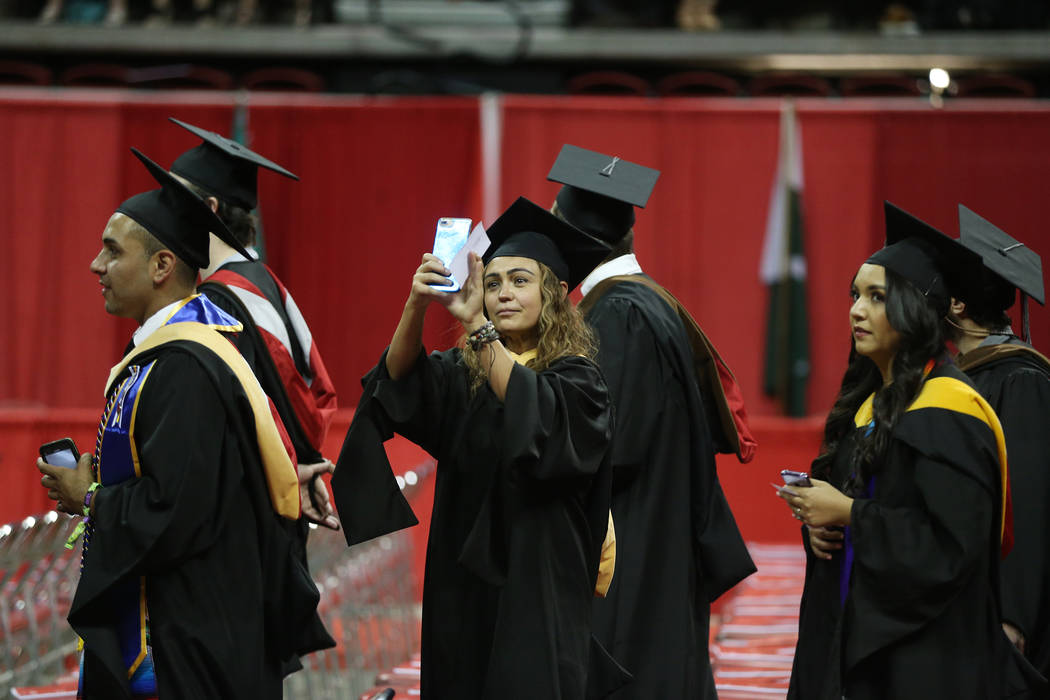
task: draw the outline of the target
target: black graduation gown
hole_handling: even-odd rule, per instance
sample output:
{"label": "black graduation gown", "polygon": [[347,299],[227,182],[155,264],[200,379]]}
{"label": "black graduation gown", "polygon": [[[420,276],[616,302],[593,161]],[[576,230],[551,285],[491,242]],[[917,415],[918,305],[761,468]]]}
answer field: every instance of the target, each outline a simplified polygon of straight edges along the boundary
{"label": "black graduation gown", "polygon": [[[1007,446],[1012,492],[1014,523],[1014,547],[1001,565],[1002,601],[1003,620],[1011,623],[1024,633],[1026,642],[1025,655],[1044,676],[1050,675],[1050,549],[1046,538],[1050,528],[1050,435],[1050,367],[1041,356],[1031,352],[1017,340],[1017,344],[982,347],[959,358],[960,365],[995,411],[1002,424]],[[1045,691],[1038,697],[1050,699],[1050,692]],[[1010,348],[1011,354],[1001,354],[1006,348]]]}
{"label": "black graduation gown", "polygon": [[107,596],[117,582],[145,576],[147,606],[159,697],[167,699],[281,698],[282,664],[307,632],[314,634],[314,649],[333,644],[322,629],[315,628],[318,590],[293,555],[293,543],[273,510],[259,456],[251,407],[235,376],[217,356],[192,342],[177,341],[143,352],[133,364],[157,361],[141,392],[134,431],[143,476],[95,491],[94,530],[68,620],[84,643],[84,697],[108,700],[130,697]]}
{"label": "black graduation gown", "polygon": [[[787,700],[805,700],[819,697],[828,676],[829,665],[838,663],[838,653],[832,646],[840,642],[837,634],[841,616],[840,588],[841,570],[844,550],[833,551],[831,560],[816,558],[810,545],[808,528],[801,526],[801,535],[806,558],[804,593],[800,603],[798,643],[795,651]],[[850,460],[852,456],[854,435],[847,435],[825,480],[841,490],[850,474]]]}
{"label": "black graduation gown", "polygon": [[457,698],[575,700],[584,697],[590,646],[590,611],[602,543],[606,534],[611,482],[607,456],[613,418],[604,382],[596,366],[586,359],[569,356],[539,374],[518,364],[513,369],[503,404],[485,383],[472,397],[459,349],[420,356],[411,373],[395,382],[388,377],[384,357],[365,380],[366,388],[355,419],[376,424],[385,437],[392,429],[421,446],[438,460],[424,581],[422,635],[422,697],[437,700]]}
{"label": "black graduation gown", "polygon": [[695,376],[689,340],[676,312],[655,292],[634,282],[614,284],[585,314],[599,338],[599,362],[617,411],[612,453],[614,480],[612,509],[617,538],[617,570],[606,598],[594,600],[594,635],[634,677],[636,681],[611,697],[619,699],[660,697],[688,699],[716,697],[708,654],[710,602],[755,570],[730,511],[716,473],[713,446]]}
{"label": "black graduation gown", "polygon": [[[860,700],[879,698],[899,700],[942,698],[982,700],[1012,696],[1019,688],[1022,661],[1017,658],[1000,627],[998,577],[1002,494],[996,436],[997,427],[975,415],[976,396],[964,374],[950,364],[933,370],[917,399],[896,425],[882,468],[876,473],[872,498],[855,498],[852,510],[851,534],[855,555],[849,591],[836,629],[817,629],[800,618],[799,661],[795,668],[796,688],[821,676],[815,661],[824,647],[830,650],[823,671],[823,690],[815,696],[811,686],[794,697]],[[829,617],[826,596],[839,603],[839,583],[832,564],[820,579],[821,587],[811,586],[818,577],[808,574],[802,607],[803,615]],[[948,391],[934,394],[936,388],[947,386]],[[950,384],[933,379],[958,380]]]}

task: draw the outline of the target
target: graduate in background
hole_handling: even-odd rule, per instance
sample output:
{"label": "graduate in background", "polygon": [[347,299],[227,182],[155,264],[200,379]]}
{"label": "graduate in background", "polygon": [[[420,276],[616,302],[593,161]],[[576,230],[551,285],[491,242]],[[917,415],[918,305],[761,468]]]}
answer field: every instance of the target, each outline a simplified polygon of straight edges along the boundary
{"label": "graduate in background", "polygon": [[[714,452],[735,452],[746,462],[756,447],[747,430],[740,394],[733,383],[724,388],[719,379],[721,359],[687,311],[641,270],[633,251],[634,206],[644,206],[659,175],[658,171],[566,144],[550,172],[549,179],[564,183],[552,211],[569,223],[611,244],[611,252],[582,282],[583,299],[579,307],[598,336],[598,359],[616,409],[616,428],[613,438],[613,516],[617,533],[617,572],[607,597],[594,603],[595,636],[636,679],[616,695],[617,699],[665,697],[686,700],[716,697],[708,652],[710,602],[755,570],[717,478]],[[727,393],[737,401],[731,408]],[[727,367],[722,377],[732,380]]]}
{"label": "graduate in background", "polygon": [[290,293],[272,271],[253,254],[256,235],[257,175],[260,167],[298,181],[295,175],[231,139],[172,118],[172,122],[201,138],[203,143],[179,155],[169,170],[204,200],[226,225],[247,257],[217,235],[211,235],[209,264],[201,270],[200,292],[243,324],[244,329],[235,340],[238,347],[273,402],[295,449],[301,483],[304,519],[299,524],[301,539],[305,542],[308,520],[333,529],[340,527],[320,475],[335,468],[320,452],[337,403],[335,390],[307,324]]}
{"label": "graduate in background", "polygon": [[82,572],[67,619],[84,643],[78,697],[103,700],[118,698],[281,698],[283,662],[292,655],[335,645],[315,615],[320,594],[294,553],[294,541],[280,523],[300,516],[298,482],[293,464],[263,392],[247,364],[222,333],[240,331],[240,323],[194,291],[198,269],[207,266],[209,230],[236,248],[240,246],[202,200],[138,151],[134,151],[162,187],[127,199],[108,221],[91,271],[98,275],[107,312],[139,322],[130,350],[110,374],[95,455],[83,454],[75,470],[36,463],[59,510],[85,516]]}
{"label": "graduate in background", "polygon": [[[1040,256],[964,206],[959,206],[960,243],[982,256],[983,274],[962,281],[953,299],[951,317],[957,331],[955,341],[961,353],[955,360],[995,411],[1003,426],[1009,461],[1016,543],[1001,567],[1003,625],[1009,637],[1044,676],[1050,675],[1050,553],[1047,538],[1050,527],[1050,412],[1050,361],[1027,343],[1027,295],[1043,305],[1045,298]],[[1014,304],[1019,289],[1022,295],[1022,313],[1025,341],[1013,334],[1007,312]],[[1050,693],[1044,692],[1037,697],[1048,698]]]}
{"label": "graduate in background", "polygon": [[941,698],[982,700],[1011,697],[1039,678],[1011,644],[1000,626],[999,553],[1009,547],[1006,446],[996,415],[947,354],[950,273],[961,277],[979,273],[980,258],[932,227],[886,203],[887,245],[861,265],[851,284],[850,324],[853,337],[850,358],[840,394],[826,422],[823,450],[812,466],[812,485],[780,489],[780,495],[808,528],[845,527],[842,549],[835,550],[812,532],[804,540],[807,552],[807,577],[800,610],[800,627],[789,697],[804,700],[893,698],[897,700]]}
{"label": "graduate in background", "polygon": [[[601,697],[590,669],[603,660],[591,640],[591,600],[595,594],[602,545],[607,533],[611,478],[608,456],[613,414],[605,384],[592,356],[594,339],[567,297],[589,268],[608,253],[605,245],[576,230],[527,200],[519,199],[488,228],[491,245],[481,260],[471,252],[471,274],[457,293],[441,291],[449,273],[437,257],[427,253],[415,273],[405,309],[386,353],[365,379],[365,390],[342,450],[335,478],[349,468],[351,476],[386,456],[366,444],[400,434],[423,447],[438,460],[423,591],[421,690],[426,699],[478,698],[488,700]],[[443,305],[464,328],[467,346],[427,355],[421,341],[424,317],[431,303]]]}

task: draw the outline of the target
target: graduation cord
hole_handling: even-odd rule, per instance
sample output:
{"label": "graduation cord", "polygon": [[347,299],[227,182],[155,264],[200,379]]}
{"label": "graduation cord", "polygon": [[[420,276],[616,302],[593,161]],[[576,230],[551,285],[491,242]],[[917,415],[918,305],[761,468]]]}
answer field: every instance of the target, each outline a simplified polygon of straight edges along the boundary
{"label": "graduation cord", "polygon": [[1031,344],[1030,327],[1029,315],[1028,296],[1022,290],[1021,295],[1022,317],[1022,328],[1023,338],[1025,342]]}
{"label": "graduation cord", "polygon": [[115,389],[111,393],[100,419],[97,435],[94,455],[91,463],[91,467],[94,480],[85,496],[84,516],[67,539],[65,545],[66,549],[72,549],[77,539],[83,535],[83,543],[80,570],[83,571],[84,564],[94,527],[90,519],[90,504],[94,491],[101,486],[99,479],[99,467],[101,460],[101,447],[106,425],[117,400],[122,394],[125,386],[132,377],[128,377]]}

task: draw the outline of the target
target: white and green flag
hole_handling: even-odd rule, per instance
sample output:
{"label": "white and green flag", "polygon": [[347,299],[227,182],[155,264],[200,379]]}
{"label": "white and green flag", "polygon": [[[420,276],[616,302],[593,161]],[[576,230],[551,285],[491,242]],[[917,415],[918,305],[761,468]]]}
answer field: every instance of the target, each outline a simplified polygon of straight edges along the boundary
{"label": "white and green flag", "polygon": [[760,277],[769,289],[764,388],[767,395],[780,399],[789,416],[806,416],[806,387],[810,373],[808,327],[806,296],[806,261],[804,251],[804,223],[801,197],[803,189],[802,145],[793,102],[785,101],[781,110],[778,163],[770,200],[760,271]]}

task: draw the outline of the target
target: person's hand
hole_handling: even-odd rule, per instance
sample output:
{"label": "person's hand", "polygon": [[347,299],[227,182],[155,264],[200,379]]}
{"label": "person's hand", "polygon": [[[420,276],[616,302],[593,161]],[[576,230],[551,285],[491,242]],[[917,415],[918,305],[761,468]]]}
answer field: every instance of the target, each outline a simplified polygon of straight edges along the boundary
{"label": "person's hand", "polygon": [[438,258],[430,253],[424,253],[422,262],[413,276],[410,294],[407,305],[419,309],[423,309],[431,302],[436,300],[444,301],[450,294],[430,286],[431,284],[446,285],[450,283],[448,276],[450,272]]}
{"label": "person's hand", "polygon": [[833,552],[842,549],[844,536],[843,530],[821,527],[808,527],[809,540],[812,551],[817,558],[831,561]]}
{"label": "person's hand", "polygon": [[300,488],[300,494],[302,514],[310,521],[333,530],[340,530],[340,524],[330,500],[329,493],[321,475],[334,472],[335,466],[330,460],[325,459],[321,462],[297,465]]}
{"label": "person's hand", "polygon": [[787,502],[796,518],[811,527],[819,527],[849,525],[853,500],[828,483],[811,477],[812,486],[806,487],[797,486],[778,488],[777,495]]}
{"label": "person's hand", "polygon": [[83,514],[84,501],[88,488],[95,479],[91,468],[92,458],[91,453],[83,453],[74,469],[51,465],[39,457],[36,462],[37,469],[42,473],[41,484],[48,489],[48,497],[56,502],[56,510],[75,515]]}
{"label": "person's hand", "polygon": [[1020,630],[1009,623],[1003,621],[1002,627],[1007,637],[1010,641],[1018,650],[1021,654],[1025,654],[1025,640],[1024,636]]}
{"label": "person's hand", "polygon": [[460,290],[455,293],[443,293],[443,297],[438,300],[447,308],[451,315],[459,321],[469,333],[486,322],[483,312],[484,294],[483,278],[484,274],[484,265],[480,257],[474,253],[468,253],[468,259],[469,273]]}

